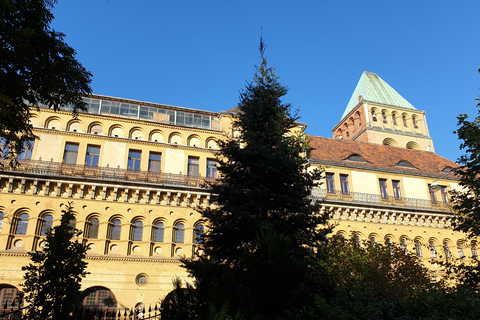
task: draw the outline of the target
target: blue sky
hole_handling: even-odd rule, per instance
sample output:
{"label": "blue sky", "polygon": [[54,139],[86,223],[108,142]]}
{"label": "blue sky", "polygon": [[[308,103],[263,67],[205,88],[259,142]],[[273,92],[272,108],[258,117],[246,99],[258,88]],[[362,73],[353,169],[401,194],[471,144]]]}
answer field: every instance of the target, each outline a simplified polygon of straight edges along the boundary
{"label": "blue sky", "polygon": [[478,20],[480,1],[368,1],[318,1],[277,1],[139,0],[60,0],[53,12],[56,16],[52,27],[66,34],[66,42],[76,50],[79,61],[94,75],[92,85],[94,93],[192,108],[218,111],[230,109],[238,104],[238,93],[253,76],[255,63],[259,61],[258,46],[261,27],[268,47],[266,52],[269,63],[275,66],[277,75],[291,89],[284,99],[300,109],[301,121],[308,123],[307,134],[331,137],[331,130],[339,120],[363,71],[375,72],[418,109],[426,111],[428,125],[437,153],[454,161],[463,153],[458,148],[459,142],[453,132],[456,127],[458,113],[467,113],[472,117],[477,114],[475,99],[480,95],[480,74],[476,71],[480,64],[480,24]]}

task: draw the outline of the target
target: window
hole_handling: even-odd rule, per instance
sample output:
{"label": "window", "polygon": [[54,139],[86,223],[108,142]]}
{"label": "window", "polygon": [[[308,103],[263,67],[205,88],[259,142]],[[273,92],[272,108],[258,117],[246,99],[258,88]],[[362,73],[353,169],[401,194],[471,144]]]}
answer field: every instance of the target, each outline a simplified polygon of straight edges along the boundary
{"label": "window", "polygon": [[[13,310],[17,310],[21,307],[22,303],[22,301],[19,295],[18,294],[18,289],[12,286],[5,285],[1,285],[3,286],[0,286],[0,310],[3,312],[11,312],[13,308]],[[8,315],[4,318],[9,319]]]}
{"label": "window", "polygon": [[7,155],[9,151],[9,145],[6,143],[6,139],[2,137],[0,137],[0,156],[3,157]]}
{"label": "window", "polygon": [[69,222],[69,226],[74,230],[76,229],[76,218],[73,217]]}
{"label": "window", "polygon": [[402,119],[404,127],[405,127],[409,126],[407,124],[407,120],[406,115],[402,115]]}
{"label": "window", "polygon": [[451,252],[449,247],[448,242],[444,242],[444,250],[446,259],[451,259],[452,257]]}
{"label": "window", "polygon": [[213,160],[208,160],[207,158],[207,177],[210,178],[216,179],[217,177],[217,161]]}
{"label": "window", "polygon": [[102,308],[116,308],[117,304],[115,297],[111,291],[103,287],[94,287],[85,291],[85,296],[83,300],[82,306],[85,308],[99,309]]}
{"label": "window", "polygon": [[405,238],[401,238],[400,242],[400,246],[402,250],[403,249],[406,255],[408,252],[408,250],[406,240]]}
{"label": "window", "polygon": [[141,151],[137,150],[129,150],[128,163],[128,170],[135,171],[140,171],[141,155]]}
{"label": "window", "polygon": [[114,220],[110,222],[109,227],[110,228],[109,233],[109,239],[114,240],[120,240],[121,234],[121,221],[118,219],[114,219]]}
{"label": "window", "polygon": [[25,213],[20,215],[19,216],[17,222],[16,230],[15,234],[20,235],[25,235],[27,230],[28,224],[29,215]]}
{"label": "window", "polygon": [[401,181],[393,180],[392,183],[393,188],[393,192],[395,200],[399,200],[401,199],[400,182]]}
{"label": "window", "polygon": [[372,236],[368,239],[370,240],[370,244],[373,246],[377,245],[376,244],[376,238],[373,236]]}
{"label": "window", "polygon": [[472,244],[471,251],[472,253],[472,257],[474,260],[478,260],[478,255],[476,247],[476,244]]}
{"label": "window", "polygon": [[195,227],[195,239],[194,239],[196,244],[200,244],[203,243],[204,231],[204,226],[200,224]]}
{"label": "window", "polygon": [[341,190],[342,194],[349,194],[348,177],[348,175],[345,175],[341,174],[340,176]]}
{"label": "window", "polygon": [[156,242],[163,242],[164,240],[164,224],[161,222],[157,222],[154,226],[154,236],[153,241]]}
{"label": "window", "polygon": [[91,239],[97,239],[98,237],[99,224],[99,220],[96,218],[89,218],[91,219],[87,220],[86,225],[85,237]]}
{"label": "window", "polygon": [[85,165],[88,166],[98,166],[99,162],[100,148],[100,146],[88,145],[87,148],[85,161]]}
{"label": "window", "polygon": [[388,199],[388,193],[387,184],[387,180],[385,179],[380,179],[379,182],[380,186],[380,190],[381,198],[384,199]]}
{"label": "window", "polygon": [[65,146],[63,161],[66,164],[76,164],[77,162],[77,158],[79,145],[74,143],[71,143],[67,142]]}
{"label": "window", "polygon": [[135,221],[132,226],[132,240],[135,241],[142,241],[143,235],[143,223],[140,221]]}
{"label": "window", "polygon": [[385,112],[382,112],[382,115],[383,123],[387,123],[387,116]]}
{"label": "window", "polygon": [[463,244],[462,242],[458,242],[457,247],[458,255],[460,259],[464,259],[465,257],[465,255],[463,249]]}
{"label": "window", "polygon": [[431,186],[429,183],[428,188],[430,196],[431,203],[434,204],[438,204],[438,202],[436,196],[436,192],[432,190],[431,191]]}
{"label": "window", "polygon": [[417,257],[421,258],[422,256],[423,258],[422,250],[422,246],[420,241],[419,240],[415,240],[415,248]]}
{"label": "window", "polygon": [[98,134],[102,134],[103,130],[102,126],[98,124],[93,125],[90,129],[90,132],[88,133]]}
{"label": "window", "polygon": [[3,225],[4,217],[4,213],[2,212],[0,212],[0,232],[1,232]]}
{"label": "window", "polygon": [[443,186],[441,186],[441,194],[443,203],[447,203],[449,202],[448,198],[448,194],[447,187]]}
{"label": "window", "polygon": [[149,154],[148,171],[151,172],[156,173],[160,173],[161,171],[161,153],[154,152],[150,152]]}
{"label": "window", "polygon": [[377,120],[377,118],[375,112],[375,111],[372,110],[371,114],[372,112],[372,118],[375,123]]}
{"label": "window", "polygon": [[32,158],[33,151],[34,145],[34,140],[29,140],[24,143],[24,148],[22,152],[18,155],[18,159],[21,160],[31,160]]}
{"label": "window", "polygon": [[175,243],[184,243],[185,229],[184,225],[181,223],[177,223],[179,224],[176,224],[173,231],[174,231],[173,238]]}
{"label": "window", "polygon": [[396,115],[394,112],[392,115],[392,121],[394,125],[397,125],[397,120]]}
{"label": "window", "polygon": [[50,215],[46,215],[43,217],[40,234],[42,236],[48,235],[46,234],[51,230],[53,222],[53,217]]}
{"label": "window", "polygon": [[414,128],[418,128],[418,124],[417,119],[418,118],[414,117],[411,119],[413,120],[413,124]]}
{"label": "window", "polygon": [[335,193],[334,176],[334,174],[332,173],[326,173],[326,177],[327,191],[329,193]]}
{"label": "window", "polygon": [[188,157],[188,176],[199,176],[199,158],[195,157]]}
{"label": "window", "polygon": [[437,258],[437,254],[436,252],[435,245],[434,241],[430,241],[429,244],[431,258]]}
{"label": "window", "polygon": [[360,113],[357,111],[356,114],[358,119],[359,125],[360,128],[362,125],[362,121]]}

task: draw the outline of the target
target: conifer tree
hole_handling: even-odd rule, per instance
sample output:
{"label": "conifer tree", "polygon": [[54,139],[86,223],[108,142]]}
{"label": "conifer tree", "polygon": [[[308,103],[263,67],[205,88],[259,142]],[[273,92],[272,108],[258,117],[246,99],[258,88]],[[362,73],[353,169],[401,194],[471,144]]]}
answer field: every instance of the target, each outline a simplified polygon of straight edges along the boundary
{"label": "conifer tree", "polygon": [[225,141],[220,141],[219,167],[220,177],[211,187],[212,196],[218,203],[217,207],[204,209],[201,213],[208,219],[210,231],[205,235],[203,247],[204,253],[198,260],[186,261],[187,267],[197,282],[196,292],[199,303],[195,314],[201,318],[242,319],[282,319],[300,317],[311,300],[313,295],[307,278],[309,273],[311,252],[309,248],[323,238],[326,230],[318,227],[326,220],[317,214],[319,206],[309,198],[311,190],[320,174],[317,170],[308,170],[308,160],[303,157],[307,147],[303,130],[296,113],[292,113],[292,106],[281,101],[289,89],[279,81],[272,67],[267,66],[264,41],[260,39],[260,65],[256,67],[254,79],[240,94],[239,112],[234,115],[233,135]]}
{"label": "conifer tree", "polygon": [[84,260],[86,253],[86,247],[77,240],[72,239],[80,233],[70,224],[74,217],[70,203],[63,213],[60,224],[47,233],[45,246],[43,250],[30,253],[32,263],[22,268],[25,272],[23,290],[28,307],[22,319],[35,320],[61,320],[76,319],[75,311],[80,297],[80,282],[87,274],[86,270],[87,264]]}

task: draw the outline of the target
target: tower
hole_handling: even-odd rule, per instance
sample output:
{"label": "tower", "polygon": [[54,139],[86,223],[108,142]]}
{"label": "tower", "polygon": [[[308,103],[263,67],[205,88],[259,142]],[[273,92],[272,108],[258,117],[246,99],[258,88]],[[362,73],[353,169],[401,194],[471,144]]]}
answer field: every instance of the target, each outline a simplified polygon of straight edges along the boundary
{"label": "tower", "polygon": [[433,142],[429,134],[426,118],[424,111],[418,110],[375,73],[364,71],[357,85],[339,122],[332,130],[334,138],[369,143],[434,152]]}

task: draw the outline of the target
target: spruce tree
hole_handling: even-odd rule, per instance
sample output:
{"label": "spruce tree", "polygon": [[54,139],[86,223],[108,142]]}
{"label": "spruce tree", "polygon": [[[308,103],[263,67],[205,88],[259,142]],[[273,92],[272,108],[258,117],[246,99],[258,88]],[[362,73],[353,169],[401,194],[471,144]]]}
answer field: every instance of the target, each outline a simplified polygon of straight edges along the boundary
{"label": "spruce tree", "polygon": [[204,253],[198,260],[186,261],[187,267],[196,280],[196,294],[199,302],[194,314],[205,319],[281,319],[301,317],[310,303],[313,295],[307,278],[311,267],[311,247],[324,237],[326,230],[318,227],[326,220],[317,214],[319,206],[309,198],[311,190],[320,175],[318,171],[308,169],[308,162],[304,155],[307,147],[303,127],[298,121],[297,113],[292,113],[292,105],[281,101],[289,89],[279,81],[272,67],[267,66],[264,41],[260,39],[260,65],[256,67],[254,79],[240,94],[239,112],[234,115],[233,135],[225,141],[219,141],[220,151],[218,158],[220,176],[217,182],[210,185],[212,196],[219,205],[200,211],[209,222],[209,231],[205,235],[203,247]]}
{"label": "spruce tree", "polygon": [[84,260],[86,253],[86,247],[77,240],[72,240],[80,233],[70,224],[74,217],[70,203],[63,213],[60,224],[47,233],[45,246],[43,250],[30,253],[32,263],[22,268],[25,272],[23,290],[28,307],[22,319],[36,320],[59,320],[76,319],[76,310],[80,296],[81,281],[87,274],[86,270],[87,264]]}

